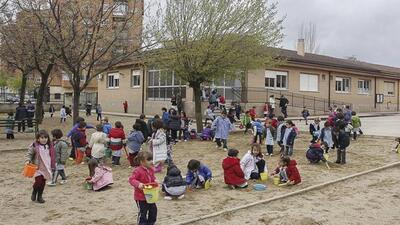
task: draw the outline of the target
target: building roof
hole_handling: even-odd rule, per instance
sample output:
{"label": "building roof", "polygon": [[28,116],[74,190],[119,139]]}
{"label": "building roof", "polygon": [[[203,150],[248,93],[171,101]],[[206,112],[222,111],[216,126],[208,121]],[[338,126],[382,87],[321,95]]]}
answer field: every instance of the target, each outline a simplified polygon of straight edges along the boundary
{"label": "building roof", "polygon": [[307,53],[303,56],[297,54],[297,51],[290,50],[284,49],[278,49],[278,56],[286,59],[290,63],[310,64],[314,65],[332,67],[341,69],[345,69],[358,70],[358,71],[374,73],[377,75],[382,75],[395,76],[400,78],[400,68],[393,67],[375,64],[354,60],[337,58],[323,55]]}

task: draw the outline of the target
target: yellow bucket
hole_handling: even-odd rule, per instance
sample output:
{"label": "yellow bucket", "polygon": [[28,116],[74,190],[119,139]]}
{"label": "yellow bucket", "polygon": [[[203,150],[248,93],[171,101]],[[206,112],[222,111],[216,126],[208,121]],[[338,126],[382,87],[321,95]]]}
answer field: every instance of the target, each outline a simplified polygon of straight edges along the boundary
{"label": "yellow bucket", "polygon": [[159,197],[159,187],[157,183],[152,183],[150,184],[145,184],[145,186],[143,190],[146,200],[147,203],[156,203],[158,201]]}
{"label": "yellow bucket", "polygon": [[328,161],[330,156],[328,155],[330,154],[326,153],[324,155],[323,153],[323,157],[326,158],[324,159]]}
{"label": "yellow bucket", "polygon": [[275,185],[279,185],[280,183],[280,179],[279,174],[278,176],[274,176],[273,179],[273,184]]}
{"label": "yellow bucket", "polygon": [[207,180],[204,185],[205,190],[208,190],[211,186],[211,181],[209,180]]}
{"label": "yellow bucket", "polygon": [[261,181],[267,181],[268,179],[268,173],[266,172],[262,172],[264,173],[260,173],[260,177]]}

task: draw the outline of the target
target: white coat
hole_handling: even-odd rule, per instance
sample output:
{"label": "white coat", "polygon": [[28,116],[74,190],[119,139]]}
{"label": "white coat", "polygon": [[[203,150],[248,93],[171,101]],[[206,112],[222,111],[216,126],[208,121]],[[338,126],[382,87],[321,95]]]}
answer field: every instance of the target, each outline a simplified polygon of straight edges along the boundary
{"label": "white coat", "polygon": [[158,162],[163,161],[167,159],[167,152],[166,135],[163,129],[158,129],[152,136],[151,140],[150,141],[150,150],[153,154],[153,163],[155,164]]}
{"label": "white coat", "polygon": [[105,149],[105,144],[110,140],[107,138],[107,134],[97,131],[91,135],[91,138],[89,142],[89,147],[92,148],[91,153],[93,157],[98,159],[104,157]]}
{"label": "white coat", "polygon": [[256,161],[256,157],[252,155],[250,151],[244,155],[240,162],[240,165],[242,170],[244,174],[244,178],[247,180],[250,179],[250,176],[252,172],[256,172],[257,170]]}

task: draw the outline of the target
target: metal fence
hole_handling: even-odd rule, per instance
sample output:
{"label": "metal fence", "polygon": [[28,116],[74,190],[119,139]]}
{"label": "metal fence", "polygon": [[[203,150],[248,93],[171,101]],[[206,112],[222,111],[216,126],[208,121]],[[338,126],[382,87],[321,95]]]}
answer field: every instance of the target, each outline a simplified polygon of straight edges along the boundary
{"label": "metal fence", "polygon": [[[281,95],[284,95],[289,101],[288,106],[297,108],[301,108],[305,107],[309,110],[327,112],[330,106],[337,105],[339,106],[348,105],[352,108],[352,103],[334,100],[330,100],[325,98],[321,98],[308,95],[300,94],[287,91],[283,90],[275,90],[263,88],[252,88],[241,88],[235,89],[234,93],[237,98],[240,98],[242,103],[263,103],[268,102],[269,96],[273,94],[275,98],[280,98]],[[248,99],[248,96],[258,96],[252,99]]]}

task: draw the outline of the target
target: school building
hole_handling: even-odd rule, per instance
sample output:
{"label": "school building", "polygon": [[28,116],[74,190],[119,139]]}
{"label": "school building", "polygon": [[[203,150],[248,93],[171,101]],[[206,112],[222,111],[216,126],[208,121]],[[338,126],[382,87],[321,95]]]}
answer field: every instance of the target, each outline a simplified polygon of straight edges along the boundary
{"label": "school building", "polygon": [[[327,112],[330,105],[349,105],[357,112],[399,111],[400,68],[379,65],[348,59],[344,59],[304,52],[304,44],[300,39],[297,51],[282,49],[277,49],[279,57],[286,59],[284,63],[275,68],[263,68],[247,71],[241,79],[224,79],[205,85],[203,93],[204,101],[203,106],[206,107],[207,103],[206,99],[210,89],[215,89],[227,99],[227,106],[231,101],[240,102],[244,108],[256,106],[261,116],[264,103],[268,100],[269,96],[274,95],[276,99],[283,95],[289,100],[288,114],[292,116],[299,116],[304,106],[308,108],[311,114],[320,115]],[[193,90],[174,75],[173,71],[161,70],[155,67],[141,64],[133,60],[129,62],[122,63],[106,73],[98,76],[98,99],[105,112],[123,112],[123,102],[128,100],[128,113],[135,114],[144,113],[150,115],[159,114],[162,107],[171,107],[170,98],[173,94],[181,93],[184,103],[184,109],[190,116],[194,116]]]}

